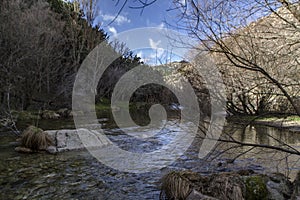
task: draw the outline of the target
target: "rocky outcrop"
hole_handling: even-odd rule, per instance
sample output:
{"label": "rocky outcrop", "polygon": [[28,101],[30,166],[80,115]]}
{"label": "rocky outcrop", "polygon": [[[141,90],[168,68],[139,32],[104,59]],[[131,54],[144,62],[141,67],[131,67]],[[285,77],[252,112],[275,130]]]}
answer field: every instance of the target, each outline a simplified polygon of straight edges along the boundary
{"label": "rocky outcrop", "polygon": [[48,110],[44,110],[41,115],[42,119],[59,119],[60,117],[61,116],[54,111]]}
{"label": "rocky outcrop", "polygon": [[204,199],[237,200],[254,200],[258,199],[267,200],[284,200],[289,199],[296,200],[300,199],[299,193],[300,189],[300,172],[297,178],[292,184],[283,174],[275,173],[267,175],[261,174],[257,174],[252,171],[245,171],[225,173],[213,174],[206,177],[194,172],[182,171],[184,172],[172,172],[166,175],[162,179],[162,185],[160,199],[173,199],[200,200]]}
{"label": "rocky outcrop", "polygon": [[[54,153],[67,151],[76,150],[81,150],[86,148],[99,148],[112,144],[110,140],[109,140],[102,134],[95,130],[81,129],[78,129],[74,130],[56,130],[46,131],[46,134],[50,136],[54,142],[53,146],[48,147],[47,151],[50,153]],[[86,138],[83,141],[82,138]]]}
{"label": "rocky outcrop", "polygon": [[70,112],[72,111],[66,108],[61,108],[63,109],[59,109],[56,113],[60,115],[60,118],[66,118],[70,117]]}

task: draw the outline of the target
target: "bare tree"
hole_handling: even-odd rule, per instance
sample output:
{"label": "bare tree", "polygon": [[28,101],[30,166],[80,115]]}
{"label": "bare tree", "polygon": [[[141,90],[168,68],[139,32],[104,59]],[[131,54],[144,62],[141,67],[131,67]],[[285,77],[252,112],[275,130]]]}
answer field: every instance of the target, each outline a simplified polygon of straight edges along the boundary
{"label": "bare tree", "polygon": [[1,74],[5,76],[0,80],[3,81],[2,93],[11,96],[11,101],[15,101],[15,105],[19,105],[22,109],[27,109],[28,107],[35,98],[39,99],[35,94],[40,93],[49,94],[53,81],[57,80],[57,72],[60,66],[60,59],[63,54],[61,46],[63,43],[62,30],[63,32],[63,23],[58,20],[58,15],[52,12],[46,2],[38,1],[30,6],[25,1],[18,0],[12,1],[3,1],[1,4],[1,20],[4,20],[0,23],[1,31],[1,58],[2,62],[1,69]]}
{"label": "bare tree", "polygon": [[299,3],[294,3],[291,1],[282,1],[276,0],[237,2],[227,0],[225,1],[212,0],[208,1],[196,1],[175,1],[175,6],[176,12],[180,11],[180,16],[179,21],[175,22],[177,28],[187,31],[190,35],[198,40],[200,44],[196,48],[210,52],[223,73],[226,81],[229,93],[228,102],[237,109],[245,112],[249,114],[258,114],[260,110],[278,97],[283,96],[288,100],[294,112],[300,115],[300,108],[297,104],[296,99],[299,94],[299,80],[298,76],[299,72],[299,30],[300,25],[299,16]]}

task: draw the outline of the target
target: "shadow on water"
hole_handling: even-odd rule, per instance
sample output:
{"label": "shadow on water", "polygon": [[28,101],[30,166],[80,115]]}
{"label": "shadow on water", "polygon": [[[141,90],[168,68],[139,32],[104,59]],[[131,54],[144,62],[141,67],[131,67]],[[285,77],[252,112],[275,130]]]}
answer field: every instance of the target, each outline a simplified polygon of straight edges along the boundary
{"label": "shadow on water", "polygon": [[[117,171],[106,166],[99,162],[86,151],[78,151],[61,153],[56,155],[52,155],[43,153],[33,154],[20,154],[14,151],[15,138],[8,134],[2,133],[0,143],[0,152],[1,156],[0,165],[0,189],[1,187],[0,199],[117,199],[159,199],[159,181],[162,176],[169,171],[186,169],[191,170],[205,174],[224,171],[231,171],[245,169],[252,169],[259,172],[270,171],[277,171],[285,172],[284,170],[288,169],[293,171],[289,174],[292,178],[294,172],[299,169],[299,158],[292,156],[288,157],[288,160],[281,159],[285,154],[270,150],[264,151],[260,149],[256,149],[236,159],[234,163],[224,163],[226,159],[235,157],[238,151],[232,152],[225,154],[213,161],[199,159],[198,154],[200,142],[196,139],[191,147],[175,162],[171,165],[160,170],[152,172],[140,174],[127,173]],[[169,142],[172,135],[172,130],[157,135],[144,141],[140,140],[136,140],[123,133],[118,128],[111,119],[111,113],[108,112],[98,113],[99,122],[104,129],[107,136],[115,143],[125,150],[140,152],[148,152],[160,148]],[[300,134],[262,126],[248,127],[244,133],[238,125],[231,124],[226,127],[234,127],[233,137],[245,142],[254,142],[265,144],[273,145],[277,142],[273,138],[278,138],[299,149],[300,147]],[[39,120],[39,126],[44,129],[70,129],[74,128],[74,124],[72,120]],[[136,112],[134,118],[139,124],[148,124],[147,116],[139,116]],[[27,121],[18,124],[22,129],[31,122]],[[238,150],[243,151],[250,147],[242,147]],[[225,148],[223,145],[217,148]]]}

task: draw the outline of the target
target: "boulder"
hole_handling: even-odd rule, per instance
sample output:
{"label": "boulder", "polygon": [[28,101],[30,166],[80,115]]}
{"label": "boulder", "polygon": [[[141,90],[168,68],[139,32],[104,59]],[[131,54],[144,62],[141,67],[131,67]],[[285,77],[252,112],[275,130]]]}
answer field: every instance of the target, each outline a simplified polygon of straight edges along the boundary
{"label": "boulder", "polygon": [[[112,143],[105,135],[98,132],[99,131],[84,129],[78,129],[74,130],[66,130],[46,131],[45,133],[49,135],[50,138],[54,138],[55,143],[54,145],[55,149],[51,148],[48,152],[51,151],[51,153],[61,152],[75,150],[81,150],[87,148],[100,148],[109,145],[113,144]],[[81,139],[84,138],[84,140]]]}
{"label": "boulder", "polygon": [[43,111],[41,115],[42,119],[59,119],[60,117],[61,116],[54,111],[48,110],[44,110],[46,111]]}
{"label": "boulder", "polygon": [[266,177],[266,185],[268,192],[268,199],[273,200],[281,200],[290,199],[292,194],[292,184],[288,179],[287,177],[280,173],[272,173]]}
{"label": "boulder", "polygon": [[61,108],[63,109],[59,109],[57,112],[58,115],[59,113],[60,117],[61,118],[66,118],[70,117],[71,110],[70,112],[70,110],[66,108]]}

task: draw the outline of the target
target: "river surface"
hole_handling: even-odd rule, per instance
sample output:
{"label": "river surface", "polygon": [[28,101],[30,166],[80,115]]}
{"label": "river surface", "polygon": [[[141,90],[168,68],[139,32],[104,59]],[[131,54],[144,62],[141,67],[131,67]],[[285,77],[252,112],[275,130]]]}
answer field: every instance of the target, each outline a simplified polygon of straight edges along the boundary
{"label": "river surface", "polygon": [[[254,149],[250,151],[250,147],[240,147],[232,149],[227,145],[218,144],[216,152],[206,159],[198,159],[199,141],[195,140],[190,148],[178,159],[173,164],[158,170],[146,173],[135,173],[121,172],[106,166],[90,155],[88,151],[77,151],[61,153],[54,155],[44,153],[30,154],[21,154],[14,151],[15,143],[15,137],[8,133],[2,132],[0,136],[0,199],[96,199],[106,199],[111,200],[128,199],[132,200],[151,199],[159,199],[159,194],[160,178],[165,174],[173,170],[191,170],[196,171],[204,175],[216,172],[233,171],[244,169],[251,169],[257,172],[264,173],[275,171],[283,172],[292,179],[300,168],[299,156],[290,156],[270,150]],[[261,144],[276,145],[277,141],[273,138],[278,138],[297,149],[300,150],[300,133],[260,126],[253,126],[243,129],[240,125],[232,124],[228,124],[224,131],[230,132],[233,138],[246,142],[255,142]],[[105,133],[110,140],[125,150],[136,152],[148,152],[158,148],[168,143],[173,131],[171,127],[167,131],[163,131],[156,136],[149,140],[142,141],[136,140],[120,131],[114,123],[110,119],[110,115],[99,117],[99,123],[101,123]],[[47,121],[39,121],[39,126],[45,129],[68,129],[75,128],[71,120],[49,120]],[[141,123],[148,120],[141,117],[136,117],[136,119],[140,119]],[[29,122],[19,124],[20,128],[27,126]],[[241,152],[249,151],[248,153],[237,156]],[[218,153],[223,152],[227,147],[229,150],[219,155]],[[233,158],[236,159],[232,162],[227,162]]]}

